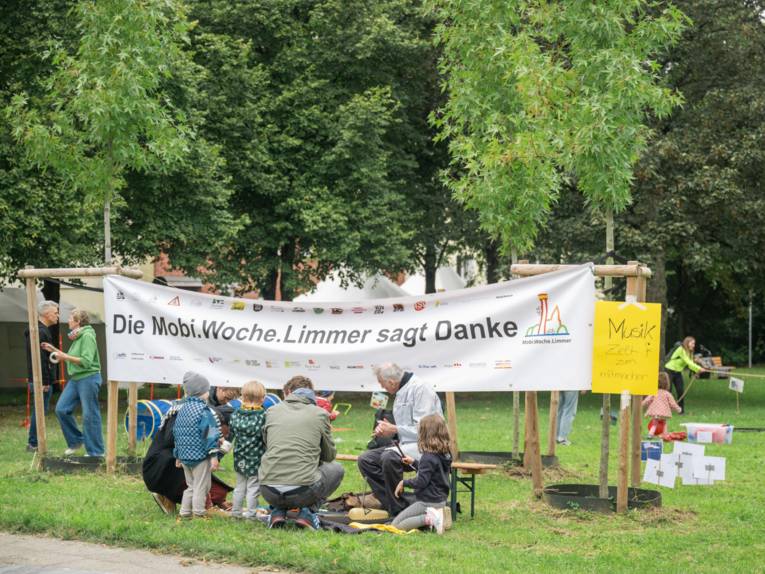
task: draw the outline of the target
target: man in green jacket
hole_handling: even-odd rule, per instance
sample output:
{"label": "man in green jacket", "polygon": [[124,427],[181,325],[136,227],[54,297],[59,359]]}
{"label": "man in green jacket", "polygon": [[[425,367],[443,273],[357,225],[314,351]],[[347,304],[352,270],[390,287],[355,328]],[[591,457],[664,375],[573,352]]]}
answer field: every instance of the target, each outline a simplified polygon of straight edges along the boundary
{"label": "man in green jacket", "polygon": [[307,377],[298,376],[292,378],[284,387],[285,400],[267,410],[265,425],[262,432],[266,448],[259,470],[259,479],[262,494],[271,506],[270,528],[284,525],[287,508],[301,508],[295,523],[307,528],[317,529],[321,526],[314,511],[339,487],[344,475],[344,468],[335,461],[336,449],[332,437],[328,412],[316,406],[313,383]]}

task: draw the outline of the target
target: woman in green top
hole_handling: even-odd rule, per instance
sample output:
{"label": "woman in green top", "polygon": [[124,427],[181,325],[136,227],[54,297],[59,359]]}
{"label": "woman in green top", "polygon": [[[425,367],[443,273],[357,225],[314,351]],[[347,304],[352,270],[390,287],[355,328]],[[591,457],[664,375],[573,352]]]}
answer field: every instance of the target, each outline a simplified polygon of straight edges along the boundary
{"label": "woman in green top", "polygon": [[[67,353],[61,351],[47,343],[43,345],[46,351],[58,353],[58,359],[67,362],[67,374],[69,379],[59,399],[55,411],[68,446],[65,452],[67,456],[74,454],[84,445],[88,456],[104,456],[104,448],[100,410],[98,396],[102,381],[100,361],[95,333],[86,310],[74,309],[69,316],[68,323],[70,330],[68,336],[73,341]],[[82,409],[83,432],[78,428],[73,412],[79,403]]]}
{"label": "woman in green top", "polygon": [[706,369],[703,368],[694,361],[694,353],[696,341],[694,337],[689,336],[684,338],[681,346],[677,347],[673,353],[670,359],[665,365],[667,371],[678,398],[678,402],[683,414],[685,413],[684,398],[684,388],[683,371],[687,368],[694,373],[706,372]]}

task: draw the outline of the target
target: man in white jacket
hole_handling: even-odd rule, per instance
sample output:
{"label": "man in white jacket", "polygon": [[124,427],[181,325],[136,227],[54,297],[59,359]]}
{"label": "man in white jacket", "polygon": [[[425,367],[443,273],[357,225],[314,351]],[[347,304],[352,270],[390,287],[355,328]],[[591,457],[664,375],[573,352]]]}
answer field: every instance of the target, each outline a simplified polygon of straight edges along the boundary
{"label": "man in white jacket", "polygon": [[[443,415],[441,404],[436,392],[431,387],[411,373],[403,371],[397,364],[385,363],[374,368],[374,373],[381,387],[390,394],[395,395],[393,410],[394,422],[381,420],[373,432],[376,437],[397,437],[401,450],[408,456],[418,460],[420,456],[417,446],[417,432],[420,419],[428,415],[435,414]],[[364,452],[358,459],[358,466],[362,475],[369,484],[374,494],[393,517],[406,507],[406,502],[394,495],[395,489],[403,477],[403,466],[401,455],[395,447],[383,447]]]}

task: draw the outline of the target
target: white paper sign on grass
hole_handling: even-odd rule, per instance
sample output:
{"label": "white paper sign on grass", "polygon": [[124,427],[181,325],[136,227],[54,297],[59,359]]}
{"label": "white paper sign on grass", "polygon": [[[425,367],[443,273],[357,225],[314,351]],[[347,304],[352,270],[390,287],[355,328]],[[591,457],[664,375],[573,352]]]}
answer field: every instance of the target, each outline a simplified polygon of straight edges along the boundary
{"label": "white paper sign on grass", "polygon": [[729,389],[739,393],[744,393],[744,380],[734,377],[730,377],[729,384]]}
{"label": "white paper sign on grass", "polygon": [[723,457],[710,457],[706,456],[699,458],[694,458],[693,465],[693,474],[694,478],[714,481],[725,480],[725,475],[726,459]]}
{"label": "white paper sign on grass", "polygon": [[674,488],[676,477],[677,479],[677,468],[674,463],[674,457],[672,454],[662,455],[661,460],[647,460],[643,481],[665,487]]}

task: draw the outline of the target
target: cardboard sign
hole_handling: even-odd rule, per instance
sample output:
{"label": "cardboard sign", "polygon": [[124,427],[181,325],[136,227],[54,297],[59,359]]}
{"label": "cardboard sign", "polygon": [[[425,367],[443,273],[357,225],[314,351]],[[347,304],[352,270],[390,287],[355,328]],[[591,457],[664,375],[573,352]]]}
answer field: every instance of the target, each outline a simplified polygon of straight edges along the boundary
{"label": "cardboard sign", "polygon": [[659,353],[661,321],[661,305],[649,303],[634,303],[599,301],[595,305],[592,387],[593,393],[612,393],[617,394],[626,391],[636,395],[656,395],[658,387]]}

